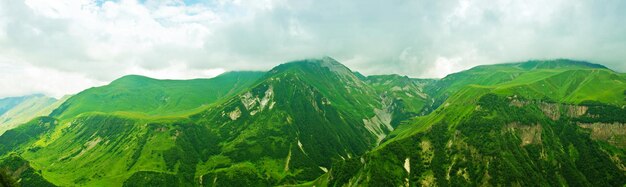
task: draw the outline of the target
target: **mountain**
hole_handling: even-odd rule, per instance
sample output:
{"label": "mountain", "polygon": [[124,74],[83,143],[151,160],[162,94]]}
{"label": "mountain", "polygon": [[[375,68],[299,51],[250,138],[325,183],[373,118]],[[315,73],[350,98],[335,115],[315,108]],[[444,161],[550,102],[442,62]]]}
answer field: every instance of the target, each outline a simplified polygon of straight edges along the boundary
{"label": "mountain", "polygon": [[27,98],[25,97],[10,97],[6,98],[0,99],[0,115],[5,113],[7,111],[14,107]]}
{"label": "mountain", "polygon": [[[618,99],[624,87],[619,81],[624,79],[619,74],[601,65],[586,62],[560,59],[561,60],[543,61],[530,61],[519,63],[514,63],[478,66],[468,70],[449,75],[433,84],[428,85],[424,91],[436,99],[433,110],[443,103],[447,98],[461,89],[469,85],[474,85],[493,86],[497,85],[508,86],[507,90],[513,87],[520,89],[529,89],[523,94],[540,94],[566,102],[579,102],[586,99],[601,99],[604,94],[614,98],[607,98],[602,101],[618,101],[614,104],[624,103]],[[602,94],[589,93],[595,90],[606,92]],[[585,95],[592,96],[597,96],[600,98],[585,98]],[[586,75],[594,76],[595,80],[590,80]],[[570,97],[564,96],[564,94],[574,94]],[[572,90],[579,87],[583,90]],[[567,86],[562,86],[559,84],[567,84]],[[575,79],[569,79],[571,75]],[[542,97],[538,95],[532,97]],[[617,87],[610,86],[615,84]]]}
{"label": "mountain", "polygon": [[[395,118],[392,113],[395,102],[380,89],[376,89],[346,67],[330,57],[290,62],[280,65],[263,74],[255,72],[235,72],[209,79],[176,81],[172,80],[159,80],[138,76],[125,76],[105,86],[86,90],[71,97],[52,113],[49,118],[58,120],[55,126],[41,134],[30,136],[40,138],[12,147],[9,152],[16,152],[35,168],[42,170],[43,176],[55,185],[140,186],[162,183],[181,185],[241,185],[262,184],[266,185],[295,184],[310,181],[325,173],[334,160],[351,158],[373,148],[393,130],[392,122]],[[424,96],[418,81],[396,82],[409,93]],[[419,111],[421,106],[412,106],[411,110]],[[9,130],[7,137],[15,133]]]}
{"label": "mountain", "polygon": [[0,115],[0,135],[6,131],[27,122],[36,117],[40,116],[44,116],[49,114],[63,102],[67,97],[63,98],[59,100],[39,94],[26,96],[13,98],[6,98],[2,100],[7,101],[13,101],[4,103],[12,103],[10,109],[8,106],[10,105],[5,105],[7,110]]}
{"label": "mountain", "polygon": [[538,185],[543,186],[620,186],[626,183],[626,158],[624,150],[626,141],[626,106],[626,80],[617,73],[599,65],[573,61],[558,60],[554,61],[531,62],[477,67],[466,71],[450,75],[430,86],[433,96],[443,100],[434,112],[422,117],[418,117],[400,127],[390,135],[382,145],[362,156],[336,163],[322,181],[331,185],[366,186],[397,185],[450,186],[489,186],[493,185],[514,186]]}
{"label": "mountain", "polygon": [[372,86],[377,92],[391,100],[392,105],[394,105],[392,113],[395,117],[391,124],[394,128],[403,121],[413,117],[423,115],[429,113],[426,107],[432,104],[431,98],[425,91],[426,86],[437,81],[433,79],[414,79],[406,76],[394,75],[375,75],[366,77],[365,78],[366,83]]}
{"label": "mountain", "polygon": [[183,115],[195,109],[212,104],[214,102],[237,93],[251,85],[265,73],[261,72],[230,72],[210,79],[178,80],[159,80],[137,75],[128,75],[116,80],[105,86],[88,89],[70,98],[54,111],[51,115],[60,119],[67,119],[83,113],[122,113],[149,116],[168,116]]}
{"label": "mountain", "polygon": [[88,89],[68,98],[48,115],[35,118],[0,135],[0,169],[5,168],[20,185],[96,186],[347,186],[496,186],[559,185],[582,186],[619,186],[625,184],[626,174],[626,76],[597,64],[568,60],[534,61],[480,66],[439,79],[415,79],[399,75],[379,75],[365,76],[354,71],[329,57],[288,62],[277,66],[266,72],[232,72],[210,79],[178,80],[161,80],[135,75],[122,77],[105,86]]}
{"label": "mountain", "polygon": [[9,97],[0,99],[0,116],[8,111],[21,103],[26,100],[33,97],[37,97],[44,96],[40,94],[36,94],[34,95],[25,96],[17,97]]}

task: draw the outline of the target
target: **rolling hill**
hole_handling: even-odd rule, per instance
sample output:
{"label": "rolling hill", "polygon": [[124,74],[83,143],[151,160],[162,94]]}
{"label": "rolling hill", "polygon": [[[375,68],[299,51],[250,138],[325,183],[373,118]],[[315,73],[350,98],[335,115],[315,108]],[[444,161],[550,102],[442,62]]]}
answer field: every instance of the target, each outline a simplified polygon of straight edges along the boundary
{"label": "rolling hill", "polygon": [[156,116],[169,116],[183,115],[191,111],[211,104],[223,98],[236,94],[242,90],[247,88],[261,77],[265,73],[261,72],[231,72],[209,79],[179,80],[159,80],[137,75],[128,75],[116,80],[105,86],[92,88],[85,90],[70,98],[54,111],[51,115],[60,119],[66,119],[71,118],[83,113],[93,112],[112,113],[134,113],[139,115]]}

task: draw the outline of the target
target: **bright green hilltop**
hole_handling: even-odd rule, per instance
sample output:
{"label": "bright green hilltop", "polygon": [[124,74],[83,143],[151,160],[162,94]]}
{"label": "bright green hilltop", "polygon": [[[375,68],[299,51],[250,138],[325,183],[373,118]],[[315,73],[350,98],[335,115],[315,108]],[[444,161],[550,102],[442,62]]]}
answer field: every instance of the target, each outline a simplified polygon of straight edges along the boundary
{"label": "bright green hilltop", "polygon": [[161,80],[135,75],[124,76],[105,86],[91,88],[61,100],[18,98],[0,100],[0,119],[20,119],[10,124],[0,123],[0,143],[0,181],[12,181],[23,186],[281,186],[285,185],[320,186],[562,186],[623,186],[626,182],[626,76],[598,64],[563,59],[479,66],[438,79],[415,79],[399,75],[362,76],[329,57],[282,63],[267,72],[231,72],[209,79],[177,80]]}

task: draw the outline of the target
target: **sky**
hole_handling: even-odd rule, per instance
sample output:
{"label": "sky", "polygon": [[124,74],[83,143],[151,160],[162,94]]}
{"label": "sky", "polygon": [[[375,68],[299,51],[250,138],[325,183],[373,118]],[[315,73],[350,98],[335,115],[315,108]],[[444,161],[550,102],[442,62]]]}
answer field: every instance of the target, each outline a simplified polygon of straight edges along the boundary
{"label": "sky", "polygon": [[626,0],[579,0],[432,0],[221,0],[114,0],[0,0],[0,98],[4,97],[40,93],[55,97],[76,93],[90,87],[103,85],[126,74],[136,74],[165,79],[184,79],[213,77],[227,71],[240,70],[268,70],[279,64],[300,59],[330,56],[352,69],[367,75],[380,74],[398,74],[422,78],[437,78],[478,65],[531,60],[564,58],[588,61],[605,65],[617,71],[626,72]]}

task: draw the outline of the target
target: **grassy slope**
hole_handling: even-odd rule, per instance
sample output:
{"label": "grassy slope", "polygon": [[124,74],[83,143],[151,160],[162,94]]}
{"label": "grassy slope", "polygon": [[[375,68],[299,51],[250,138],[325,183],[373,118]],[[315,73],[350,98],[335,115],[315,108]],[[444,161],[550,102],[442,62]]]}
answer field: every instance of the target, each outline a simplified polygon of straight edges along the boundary
{"label": "grassy slope", "polygon": [[[186,122],[185,116],[202,110],[212,103],[233,95],[255,82],[263,74],[258,72],[230,72],[212,79],[201,79],[184,81],[158,80],[137,76],[127,76],[115,81],[107,86],[89,89],[69,99],[51,115],[62,119],[60,124],[35,141],[29,141],[15,150],[30,161],[35,168],[42,169],[46,178],[59,185],[74,185],[119,186],[136,171],[151,170],[168,171],[162,157],[151,153],[166,150],[175,145],[176,139],[170,133],[175,133],[174,124]],[[154,130],[157,126],[163,129]]]}
{"label": "grassy slope", "polygon": [[[573,85],[569,88],[574,88],[578,86],[575,81],[580,81],[567,79],[567,74],[574,72],[581,74],[592,74],[586,71],[593,71],[593,75],[598,77],[594,81],[608,81],[606,82],[590,82],[601,84],[597,86],[609,85],[597,89],[619,89],[623,88],[623,82],[618,82],[624,79],[623,77],[617,82],[611,82],[619,78],[620,74],[612,71],[601,65],[578,61],[566,60],[555,60],[551,61],[529,61],[521,63],[515,63],[479,66],[473,68],[465,71],[449,75],[437,82],[426,87],[425,91],[435,99],[434,109],[442,104],[449,97],[465,87],[469,85],[494,86],[521,86],[526,85],[531,86],[531,91],[538,89],[542,89],[539,94],[550,95],[558,91],[546,89],[567,88],[560,85],[563,84]],[[557,90],[561,93],[566,91],[573,92],[577,94],[587,94],[594,85],[588,85],[584,90]],[[584,98],[572,98],[568,100],[559,95],[554,98],[566,102],[574,102],[582,100]],[[608,94],[616,93],[615,90],[607,90]],[[575,76],[583,80],[585,76]],[[617,85],[617,88],[608,87],[611,85]],[[554,79],[545,79],[549,77],[554,77]],[[542,81],[548,81],[545,85]],[[560,74],[564,76],[556,76]]]}
{"label": "grassy slope", "polygon": [[71,118],[85,112],[130,112],[143,113],[147,115],[165,116],[170,115],[179,115],[188,113],[199,107],[206,106],[223,98],[237,93],[243,89],[248,87],[265,73],[260,72],[230,72],[211,79],[177,80],[160,80],[134,75],[126,76],[114,81],[110,85],[88,89],[70,98],[60,107],[52,113],[52,116],[62,119],[66,119]]}
{"label": "grassy slope", "polygon": [[[134,101],[128,106],[120,106],[111,100],[96,108],[73,103],[80,101],[102,103],[94,98],[115,98],[121,102],[139,96],[133,95],[135,90],[162,90],[142,81],[156,81],[139,77],[130,77],[139,84],[125,83],[129,77],[116,81],[109,86],[88,90],[65,103],[68,107],[55,115],[63,119],[58,127],[44,136],[16,150],[36,168],[41,169],[46,178],[58,185],[118,186],[123,185],[170,184],[187,185],[198,184],[202,181],[212,181],[217,177],[216,184],[263,184],[292,184],[313,179],[325,172],[320,167],[329,168],[332,160],[346,158],[363,153],[377,143],[374,135],[364,127],[363,120],[374,117],[374,108],[383,108],[378,93],[358,78],[347,68],[331,59],[309,60],[285,64],[275,68],[260,81],[244,89],[239,94],[216,101],[212,106],[203,107],[204,111],[188,118],[183,115],[153,115],[149,109],[162,110],[149,104],[140,107],[139,103],[151,101]],[[188,106],[178,103],[165,103],[181,111]],[[234,121],[229,114],[237,109],[242,113]],[[147,95],[142,92],[141,97],[152,98],[151,92]],[[134,88],[127,92],[119,92],[126,87]],[[378,128],[385,128],[379,121]],[[185,95],[196,94],[185,91]],[[157,177],[166,181],[156,181]],[[252,105],[243,105],[252,101]]]}
{"label": "grassy slope", "polygon": [[[439,108],[429,115],[417,118],[393,132],[383,144],[363,157],[368,167],[364,168],[362,163],[356,159],[336,163],[332,171],[331,184],[343,184],[347,183],[374,186],[385,184],[404,184],[473,185],[496,184],[513,185],[518,184],[527,185],[531,184],[556,185],[567,183],[571,185],[608,185],[623,184],[624,172],[616,158],[624,159],[624,151],[601,142],[593,141],[586,132],[572,123],[583,118],[567,118],[556,121],[549,119],[537,103],[521,107],[515,107],[510,104],[510,98],[517,96],[531,102],[535,100],[579,104],[589,100],[605,103],[601,108],[622,107],[626,99],[625,91],[626,80],[618,74],[601,66],[583,63],[568,64],[558,60],[553,66],[548,62],[533,62],[479,67],[444,78],[438,85],[443,87],[437,90],[433,89],[431,93],[446,99]],[[520,146],[520,138],[525,130],[536,128],[533,124],[539,124],[543,128],[539,146],[530,145]],[[605,114],[600,113],[592,114],[590,110],[586,120],[595,121],[606,119],[621,119],[620,112]],[[554,162],[560,163],[561,167],[554,171]],[[408,163],[411,173],[407,172],[403,165]],[[569,147],[567,152],[563,153],[561,146]],[[581,169],[591,165],[596,169]],[[502,173],[503,167],[507,169],[508,173]],[[506,126],[514,123],[522,126]],[[598,109],[597,111],[610,111],[607,109]],[[588,160],[578,159],[584,157]]]}

